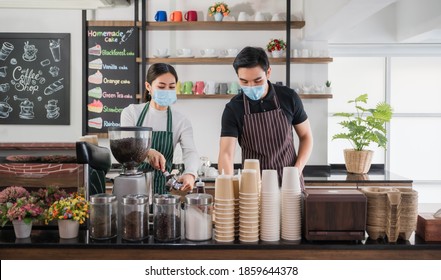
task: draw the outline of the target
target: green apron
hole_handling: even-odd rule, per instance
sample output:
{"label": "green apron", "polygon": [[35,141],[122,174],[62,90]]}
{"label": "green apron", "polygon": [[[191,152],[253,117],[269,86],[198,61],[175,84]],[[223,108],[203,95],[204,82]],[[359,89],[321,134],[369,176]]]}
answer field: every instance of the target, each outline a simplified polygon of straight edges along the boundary
{"label": "green apron", "polygon": [[[165,157],[166,163],[166,170],[171,172],[172,167],[173,155],[174,151],[173,142],[172,121],[172,117],[171,112],[169,106],[167,109],[167,131],[152,131],[152,143],[151,147],[161,153]],[[149,163],[143,162],[138,168],[144,171],[154,171],[153,182],[153,194],[163,194],[167,192],[165,188],[165,178],[161,170],[155,170]],[[149,107],[150,102],[147,102],[140,115],[137,122],[136,126],[142,126]]]}

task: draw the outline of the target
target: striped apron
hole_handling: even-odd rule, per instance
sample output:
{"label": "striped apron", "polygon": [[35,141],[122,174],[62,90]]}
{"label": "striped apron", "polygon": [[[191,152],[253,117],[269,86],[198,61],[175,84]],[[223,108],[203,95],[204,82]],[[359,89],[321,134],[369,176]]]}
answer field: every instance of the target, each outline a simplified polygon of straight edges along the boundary
{"label": "striped apron", "polygon": [[[165,157],[166,163],[166,170],[171,172],[172,166],[174,149],[173,146],[172,118],[172,116],[169,106],[167,109],[167,131],[152,131],[152,143],[151,147],[161,153]],[[153,194],[163,194],[167,192],[165,185],[165,178],[161,170],[155,170],[151,165],[144,161],[139,168],[144,171],[154,171],[153,182]],[[150,102],[147,102],[140,115],[137,122],[136,126],[142,126],[149,107]]]}
{"label": "striped apron", "polygon": [[[274,101],[277,109],[264,112],[254,113],[250,113],[249,102],[244,93],[243,97],[245,113],[244,118],[244,123],[243,132],[239,143],[242,150],[242,163],[247,159],[259,159],[261,170],[268,169],[274,169],[278,171],[279,184],[281,185],[282,179],[283,167],[288,166],[294,166],[297,158],[294,145],[292,126],[283,112],[281,108],[276,94],[274,94]],[[304,181],[302,175],[300,181],[302,189],[304,189]]]}

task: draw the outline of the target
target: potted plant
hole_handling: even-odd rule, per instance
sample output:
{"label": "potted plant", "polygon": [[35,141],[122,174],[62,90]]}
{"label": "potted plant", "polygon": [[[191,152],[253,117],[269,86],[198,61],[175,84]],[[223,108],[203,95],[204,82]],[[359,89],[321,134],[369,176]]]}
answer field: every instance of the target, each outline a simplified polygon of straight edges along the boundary
{"label": "potted plant", "polygon": [[208,8],[208,15],[210,16],[214,16],[216,22],[217,21],[222,21],[223,17],[229,15],[230,11],[227,4],[223,2],[217,2]]}
{"label": "potted plant", "polygon": [[284,40],[280,39],[271,39],[267,45],[266,47],[267,51],[271,53],[272,57],[281,57],[286,48],[286,44]]}
{"label": "potted plant", "polygon": [[79,225],[84,223],[89,216],[89,204],[87,200],[82,196],[74,193],[65,198],[62,198],[54,202],[49,208],[46,213],[46,223],[52,220],[57,220],[58,222],[60,238],[73,238],[78,237]]}
{"label": "potted plant", "polygon": [[10,208],[19,198],[27,198],[31,195],[30,194],[26,189],[20,186],[11,186],[4,189],[4,190],[0,192],[0,222],[3,227],[9,220],[6,215],[9,207]]}
{"label": "potted plant", "polygon": [[354,149],[344,149],[345,162],[347,171],[351,173],[362,174],[369,172],[373,151],[365,149],[372,143],[376,143],[379,147],[386,148],[387,140],[385,123],[389,122],[392,116],[393,110],[390,105],[384,102],[378,103],[375,108],[364,108],[361,103],[367,104],[368,94],[363,94],[347,103],[353,103],[357,113],[346,113],[342,112],[333,114],[333,116],[337,116],[347,118],[339,123],[348,132],[338,133],[333,136],[331,140],[340,139],[348,139]]}
{"label": "potted plant", "polygon": [[332,93],[331,81],[327,80],[325,84],[325,93],[329,94]]}
{"label": "potted plant", "polygon": [[4,217],[2,227],[8,220],[12,222],[16,238],[29,238],[32,228],[32,222],[35,220],[42,219],[44,211],[37,203],[35,197],[30,196],[28,197],[22,197],[17,199],[15,203],[10,202],[6,203],[6,207],[1,210]]}

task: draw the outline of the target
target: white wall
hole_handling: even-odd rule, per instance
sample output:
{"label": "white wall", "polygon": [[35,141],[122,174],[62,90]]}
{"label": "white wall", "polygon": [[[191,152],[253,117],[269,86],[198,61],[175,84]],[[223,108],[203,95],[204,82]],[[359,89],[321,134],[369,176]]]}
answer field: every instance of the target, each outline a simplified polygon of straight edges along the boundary
{"label": "white wall", "polygon": [[71,106],[70,125],[0,125],[0,142],[42,142],[46,141],[53,142],[74,141],[81,136],[82,128],[82,117],[81,113],[82,99],[82,43],[81,32],[82,16],[81,11],[69,10],[37,10],[15,9],[0,9],[0,32],[43,33],[71,33],[71,78],[70,100]]}

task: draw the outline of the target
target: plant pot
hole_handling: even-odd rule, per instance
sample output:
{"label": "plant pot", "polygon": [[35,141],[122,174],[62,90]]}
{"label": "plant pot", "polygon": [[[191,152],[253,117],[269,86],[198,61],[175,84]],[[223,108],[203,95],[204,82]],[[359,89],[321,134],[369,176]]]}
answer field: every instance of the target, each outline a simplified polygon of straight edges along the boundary
{"label": "plant pot", "polygon": [[59,236],[61,238],[66,239],[75,238],[78,236],[79,230],[79,222],[74,220],[58,220]]}
{"label": "plant pot", "polygon": [[368,173],[369,169],[370,169],[373,153],[373,151],[369,150],[365,150],[359,151],[352,149],[345,149],[344,152],[345,163],[347,171],[351,173],[359,174],[363,174]]}
{"label": "plant pot", "polygon": [[271,52],[271,56],[274,58],[279,58],[283,56],[283,51],[281,50],[276,50]]}
{"label": "plant pot", "polygon": [[214,16],[215,21],[222,21],[224,16],[223,15],[222,13],[215,13]]}
{"label": "plant pot", "polygon": [[16,238],[29,238],[31,233],[32,227],[32,222],[28,223],[30,224],[25,223],[23,220],[13,220],[12,222]]}
{"label": "plant pot", "polygon": [[327,94],[331,94],[332,92],[332,87],[325,87],[325,93]]}

